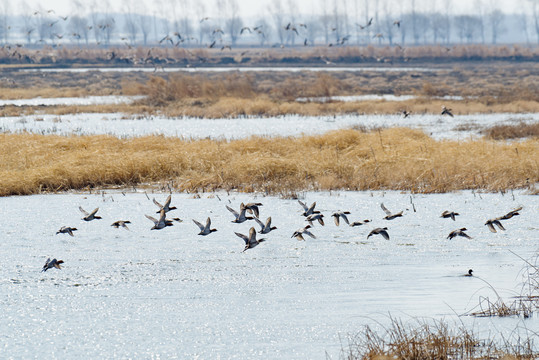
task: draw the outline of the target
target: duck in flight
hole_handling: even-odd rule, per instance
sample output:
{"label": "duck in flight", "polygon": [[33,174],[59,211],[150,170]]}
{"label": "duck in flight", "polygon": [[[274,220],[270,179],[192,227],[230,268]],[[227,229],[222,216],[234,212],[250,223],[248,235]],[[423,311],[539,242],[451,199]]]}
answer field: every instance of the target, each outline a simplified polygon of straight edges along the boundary
{"label": "duck in flight", "polygon": [[387,233],[388,228],[386,227],[382,228],[376,228],[374,229],[368,234],[367,239],[371,236],[374,235],[381,235],[387,240],[391,239],[390,238],[388,232]]}
{"label": "duck in flight", "polygon": [[260,244],[260,243],[265,241],[265,239],[263,238],[257,240],[256,237],[256,231],[254,227],[249,228],[249,236],[244,235],[240,233],[235,232],[236,235],[244,240],[245,244],[245,247],[243,251],[244,252],[249,249],[253,248]]}
{"label": "duck in flight", "polygon": [[346,215],[348,215],[351,213],[348,211],[338,211],[334,213],[333,212],[332,216],[337,227],[338,226],[340,225],[340,218],[342,218],[345,223],[349,225],[350,225],[349,221]]}
{"label": "duck in flight", "polygon": [[49,269],[54,268],[61,269],[61,264],[65,262],[62,260],[58,260],[55,258],[51,260],[49,257],[46,261],[45,265],[43,266],[42,271],[43,272],[47,271]]}
{"label": "duck in flight", "polygon": [[307,207],[307,205],[301,201],[299,199],[298,201],[300,205],[301,205],[304,210],[305,211],[301,214],[306,217],[307,217],[312,214],[318,214],[321,212],[314,210],[314,209],[316,205],[316,202],[313,202],[310,207]]}
{"label": "duck in flight", "polygon": [[159,214],[162,209],[163,211],[164,209],[165,213],[170,211],[173,210],[177,209],[176,207],[172,206],[172,207],[170,206],[171,200],[171,195],[169,195],[166,200],[164,204],[165,205],[162,205],[154,199],[153,200],[154,204],[159,207],[159,210],[155,212]]}
{"label": "duck in flight", "polygon": [[130,224],[131,223],[130,221],[118,220],[111,224],[111,226],[117,228],[122,227],[126,229],[126,230],[130,230],[129,229],[126,224]]}
{"label": "duck in flight", "polygon": [[383,218],[386,220],[392,220],[398,217],[402,217],[403,211],[401,211],[397,213],[393,213],[386,208],[383,203],[381,203],[381,207],[382,209],[386,214],[387,215]]}
{"label": "duck in flight", "polygon": [[57,234],[61,233],[68,234],[71,236],[75,236],[73,234],[73,231],[75,231],[78,229],[73,227],[62,226],[56,233]]}
{"label": "duck in flight", "polygon": [[235,223],[242,223],[248,220],[253,220],[253,217],[247,216],[245,215],[247,210],[245,207],[241,208],[239,213],[235,210],[226,205],[226,208],[233,214],[235,218],[232,222]]}
{"label": "duck in flight", "polygon": [[455,220],[455,216],[458,216],[459,214],[459,213],[451,211],[449,211],[445,210],[441,215],[442,218],[451,218],[454,222]]}
{"label": "duck in flight", "polygon": [[272,231],[277,229],[277,227],[273,226],[271,226],[271,221],[272,221],[271,217],[268,217],[265,224],[261,222],[258,218],[255,217],[254,220],[261,226],[261,230],[258,232],[261,234],[266,234]]}
{"label": "duck in flight", "polygon": [[91,221],[95,219],[102,219],[101,217],[96,215],[96,214],[99,209],[99,208],[94,209],[91,213],[89,213],[79,206],[79,210],[84,214],[84,217],[82,219],[86,221]]}
{"label": "duck in flight", "polygon": [[199,235],[205,236],[217,231],[216,229],[211,229],[211,221],[210,217],[208,217],[205,225],[203,225],[199,222],[193,219],[193,222],[199,227],[200,231],[198,234]]}
{"label": "duck in flight", "polygon": [[450,240],[456,237],[456,236],[460,236],[464,237],[468,239],[472,239],[472,237],[471,237],[464,232],[468,230],[465,228],[461,228],[450,232],[448,236],[447,235],[447,239],[451,239]]}
{"label": "duck in flight", "polygon": [[308,229],[312,228],[311,227],[311,225],[306,225],[306,226],[302,228],[295,231],[291,237],[295,237],[298,240],[303,240],[304,242],[305,238],[304,239],[303,235],[308,235],[313,238],[316,239],[316,236],[309,231]]}

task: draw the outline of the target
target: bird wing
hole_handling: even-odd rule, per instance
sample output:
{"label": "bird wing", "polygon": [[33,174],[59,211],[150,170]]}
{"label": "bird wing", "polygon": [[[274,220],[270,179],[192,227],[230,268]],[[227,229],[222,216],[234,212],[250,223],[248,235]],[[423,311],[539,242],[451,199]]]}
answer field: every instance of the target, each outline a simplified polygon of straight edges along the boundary
{"label": "bird wing", "polygon": [[303,241],[305,240],[301,233],[296,233],[294,236],[299,240],[303,240]]}
{"label": "bird wing", "polygon": [[266,227],[270,228],[271,226],[272,218],[270,217],[268,217],[266,221]]}
{"label": "bird wing", "polygon": [[485,223],[491,232],[495,233],[497,232],[491,221],[489,221]]}
{"label": "bird wing", "polygon": [[303,207],[304,211],[307,211],[308,209],[308,208],[305,203],[301,202],[303,201],[298,200],[299,204]]}
{"label": "bird wing", "polygon": [[169,195],[166,200],[164,206],[165,207],[169,207],[169,206],[171,202],[171,195]]}
{"label": "bird wing", "polygon": [[79,206],[79,210],[86,216],[90,215],[89,214],[88,212],[84,210],[81,206]]}
{"label": "bird wing", "polygon": [[93,210],[89,215],[90,216],[94,216],[97,212],[99,209],[100,208],[97,208]]}
{"label": "bird wing", "polygon": [[254,219],[261,227],[263,229],[265,228],[264,224],[257,218],[255,217]]}
{"label": "bird wing", "polygon": [[335,221],[336,226],[339,226],[340,222],[339,217],[340,217],[338,213],[336,213],[331,216],[334,218],[334,223]]}
{"label": "bird wing", "polygon": [[306,211],[311,213],[313,212],[316,205],[316,202],[312,202],[314,203],[309,207],[310,208]]}
{"label": "bird wing", "polygon": [[239,233],[235,232],[236,235],[244,240],[245,244],[248,245],[249,243],[249,239],[246,235]]}
{"label": "bird wing", "polygon": [[391,212],[387,209],[383,203],[381,203],[381,207],[382,209],[388,216],[391,215]]}
{"label": "bird wing", "polygon": [[349,221],[346,215],[346,213],[342,213],[341,212],[340,217],[342,217],[345,222],[345,223],[349,225]]}
{"label": "bird wing", "polygon": [[309,231],[308,230],[304,230],[303,233],[304,234],[308,235],[313,238],[316,239],[316,236]]}
{"label": "bird wing", "polygon": [[498,226],[500,230],[505,230],[505,229],[499,220],[494,220],[496,221],[492,222]]}
{"label": "bird wing", "polygon": [[380,234],[387,240],[391,239],[390,238],[389,235],[386,230],[382,230],[378,233]]}
{"label": "bird wing", "polygon": [[193,221],[200,229],[202,231],[204,230],[204,226],[199,222],[193,219]]}
{"label": "bird wing", "polygon": [[159,223],[158,222],[158,220],[157,220],[153,217],[148,215],[144,215],[155,224]]}
{"label": "bird wing", "polygon": [[472,237],[471,237],[465,233],[461,231],[460,234],[462,236],[469,239],[472,239]]}
{"label": "bird wing", "polygon": [[154,197],[153,200],[154,204],[160,208],[163,208],[163,205],[162,205],[157,201],[156,200]]}
{"label": "bird wing", "polygon": [[211,220],[209,216],[206,221],[205,228],[207,228],[209,231],[211,224]]}
{"label": "bird wing", "polygon": [[239,217],[239,213],[235,210],[231,208],[227,205],[225,205],[228,210],[237,218]]}
{"label": "bird wing", "polygon": [[251,227],[249,230],[249,242],[250,244],[254,244],[258,243],[257,239],[256,238],[256,231],[254,227]]}

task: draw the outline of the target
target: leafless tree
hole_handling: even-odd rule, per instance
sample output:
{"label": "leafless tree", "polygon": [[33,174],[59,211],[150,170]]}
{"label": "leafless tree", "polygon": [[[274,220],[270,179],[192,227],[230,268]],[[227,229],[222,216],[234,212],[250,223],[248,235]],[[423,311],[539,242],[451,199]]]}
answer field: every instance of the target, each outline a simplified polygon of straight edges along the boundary
{"label": "leafless tree", "polygon": [[491,27],[492,43],[492,44],[496,44],[497,42],[498,35],[500,31],[503,31],[503,25],[504,15],[501,11],[500,9],[493,9],[493,10],[489,12],[488,16]]}
{"label": "leafless tree", "polygon": [[478,16],[464,15],[460,15],[455,17],[455,26],[457,27],[458,35],[462,44],[466,38],[467,43],[472,43],[480,27],[479,22],[480,17]]}
{"label": "leafless tree", "polygon": [[243,25],[242,20],[239,15],[239,6],[237,0],[227,0],[225,7],[225,28],[230,38],[232,45],[236,45],[237,40],[239,35],[240,35],[240,31]]}
{"label": "leafless tree", "polygon": [[11,28],[11,25],[9,24],[10,6],[10,2],[6,0],[2,0],[0,4],[0,32],[1,32],[0,36],[5,44],[9,42],[9,36]]}
{"label": "leafless tree", "polygon": [[484,44],[485,42],[485,20],[484,22],[485,14],[485,9],[484,4],[482,0],[475,0],[474,5],[475,10],[474,13],[477,20],[478,21],[476,25],[479,31],[479,34],[481,39],[481,43]]}
{"label": "leafless tree", "polygon": [[534,23],[536,36],[537,37],[537,41],[539,44],[539,0],[530,0],[532,11],[532,15]]}
{"label": "leafless tree", "polygon": [[321,0],[321,11],[320,20],[319,22],[321,25],[322,30],[324,34],[324,44],[329,44],[330,29],[331,19],[332,21],[331,16],[329,13],[329,8],[328,0]]}
{"label": "leafless tree", "polygon": [[274,27],[279,44],[283,44],[285,39],[285,29],[286,24],[284,24],[284,17],[283,8],[280,0],[275,0],[269,7],[269,12],[273,21]]}
{"label": "leafless tree", "polygon": [[129,39],[129,43],[133,46],[136,42],[139,29],[137,25],[137,15],[129,11],[129,12],[126,13],[124,17],[125,21],[125,30],[127,34],[127,38]]}
{"label": "leafless tree", "polygon": [[84,40],[85,44],[88,45],[89,39],[89,28],[88,21],[86,18],[76,15],[70,17],[68,27],[70,32],[70,36],[72,40],[77,42],[79,45],[81,40]]}

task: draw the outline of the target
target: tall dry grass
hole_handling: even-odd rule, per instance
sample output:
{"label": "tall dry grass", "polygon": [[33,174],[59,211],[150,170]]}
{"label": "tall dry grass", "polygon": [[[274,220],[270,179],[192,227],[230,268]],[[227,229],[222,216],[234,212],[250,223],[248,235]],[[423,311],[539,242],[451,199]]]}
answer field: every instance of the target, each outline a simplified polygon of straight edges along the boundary
{"label": "tall dry grass", "polygon": [[379,360],[402,359],[441,360],[475,360],[497,359],[514,360],[535,359],[539,356],[534,339],[534,333],[529,333],[513,343],[508,340],[480,339],[463,325],[451,326],[445,321],[430,321],[418,320],[410,324],[406,324],[399,320],[390,317],[390,325],[380,331],[376,331],[367,326],[351,339],[348,347],[342,349],[341,358],[349,360]]}
{"label": "tall dry grass", "polygon": [[214,140],[185,140],[155,136],[127,139],[102,136],[66,137],[23,134],[0,134],[0,195],[27,194],[112,185],[128,185],[173,180],[181,191],[216,190],[262,191],[275,194],[307,189],[319,190],[338,189],[362,190],[373,189],[394,189],[428,193],[468,189],[495,191],[524,187],[539,181],[539,139],[527,140],[514,145],[485,140],[460,142],[454,141],[436,141],[419,131],[401,128],[396,128],[366,133],[354,130],[335,131],[323,135],[292,138],[275,138],[253,137],[236,141]]}

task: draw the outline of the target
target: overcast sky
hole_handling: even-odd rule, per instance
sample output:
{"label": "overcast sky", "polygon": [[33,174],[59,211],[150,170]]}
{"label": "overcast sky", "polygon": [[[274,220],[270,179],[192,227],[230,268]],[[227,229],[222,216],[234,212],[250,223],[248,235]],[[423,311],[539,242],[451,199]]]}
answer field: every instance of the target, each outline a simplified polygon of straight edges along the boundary
{"label": "overcast sky", "polygon": [[[201,4],[208,16],[218,16],[216,4],[218,0],[49,0],[45,2],[41,0],[27,0],[16,2],[7,0],[11,12],[21,13],[22,9],[33,11],[41,9],[54,9],[55,13],[63,15],[84,14],[95,10],[106,9],[110,12],[125,12],[132,11],[164,16],[171,14],[171,2],[176,3],[176,11],[184,7],[193,16],[202,11],[200,8]],[[320,13],[322,8],[321,4],[325,1],[331,10],[335,1],[342,7],[345,2],[349,9],[353,10],[355,2],[363,9],[365,0],[236,0],[239,7],[240,16],[245,19],[252,16],[261,17],[268,13],[267,8],[280,2],[285,12],[289,12],[290,7],[295,8],[296,12],[308,15]],[[421,11],[441,10],[449,2],[453,13],[473,13],[482,7],[498,8],[507,13],[520,13],[524,7],[528,6],[530,2],[539,0],[415,0],[416,8]],[[405,11],[413,0],[368,0],[371,8],[369,12],[374,12],[374,4],[378,1],[382,7],[386,2],[393,13],[400,13],[400,7],[404,6]],[[22,7],[21,3],[26,3],[26,7]],[[235,0],[220,0],[224,2]]]}

